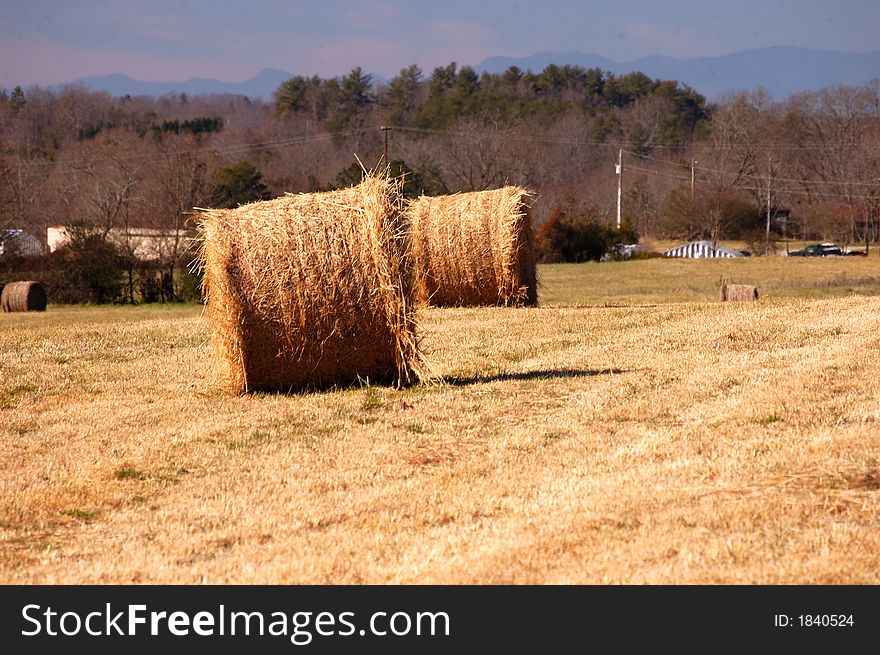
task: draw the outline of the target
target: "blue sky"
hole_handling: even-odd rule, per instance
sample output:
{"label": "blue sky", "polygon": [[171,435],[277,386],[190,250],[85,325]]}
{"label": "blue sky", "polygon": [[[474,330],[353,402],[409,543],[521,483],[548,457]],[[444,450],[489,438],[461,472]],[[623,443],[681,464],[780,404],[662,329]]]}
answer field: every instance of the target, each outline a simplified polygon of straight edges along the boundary
{"label": "blue sky", "polygon": [[579,51],[596,53],[622,62],[653,54],[677,57],[713,56],[746,49],[782,45],[855,52],[880,51],[880,0],[679,0],[541,0],[455,0],[408,2],[397,0],[327,0],[311,2],[291,0],[255,0],[235,2],[197,0],[0,0],[0,87],[54,84],[87,76],[118,72],[143,80],[178,81],[193,77],[213,77],[228,81],[241,81],[268,67],[296,73],[329,76],[345,73],[355,66],[389,77],[413,62],[425,70],[454,61],[473,65],[492,55],[525,56],[544,51]]}

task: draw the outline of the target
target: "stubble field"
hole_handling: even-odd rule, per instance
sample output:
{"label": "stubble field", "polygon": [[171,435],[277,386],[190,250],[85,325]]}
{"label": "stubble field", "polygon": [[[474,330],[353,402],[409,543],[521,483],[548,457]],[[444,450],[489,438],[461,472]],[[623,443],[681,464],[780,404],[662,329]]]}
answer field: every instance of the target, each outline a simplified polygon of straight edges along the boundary
{"label": "stubble field", "polygon": [[[880,257],[819,260],[647,261],[542,267],[539,309],[422,309],[423,343],[440,381],[403,390],[371,386],[307,394],[227,396],[211,376],[207,328],[197,306],[52,307],[43,315],[0,314],[0,583],[879,583],[880,559]],[[760,286],[759,303],[718,303],[719,278]]]}

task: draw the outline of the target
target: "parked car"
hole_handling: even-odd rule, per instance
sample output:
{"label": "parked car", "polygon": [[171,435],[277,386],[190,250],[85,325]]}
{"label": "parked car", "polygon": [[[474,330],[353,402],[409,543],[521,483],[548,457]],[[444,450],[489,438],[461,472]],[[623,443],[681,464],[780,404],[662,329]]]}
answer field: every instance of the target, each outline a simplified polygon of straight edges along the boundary
{"label": "parked car", "polygon": [[631,259],[636,254],[643,251],[639,244],[623,244],[613,248],[607,252],[601,257],[600,261],[618,261]]}
{"label": "parked car", "polygon": [[809,245],[799,250],[789,252],[787,256],[796,256],[800,257],[813,256],[841,256],[844,254],[841,248],[831,243],[822,243]]}

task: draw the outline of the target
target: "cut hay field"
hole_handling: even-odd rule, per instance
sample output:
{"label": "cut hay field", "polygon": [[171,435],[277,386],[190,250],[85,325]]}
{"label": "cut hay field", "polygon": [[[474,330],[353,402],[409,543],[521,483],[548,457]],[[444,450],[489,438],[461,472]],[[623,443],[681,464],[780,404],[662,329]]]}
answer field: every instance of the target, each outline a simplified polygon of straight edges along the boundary
{"label": "cut hay field", "polygon": [[[880,583],[880,257],[825,260],[649,261],[542,267],[538,309],[420,309],[424,345],[442,382],[398,391],[374,386],[295,395],[227,396],[213,385],[205,324],[196,306],[50,308],[45,314],[0,314],[0,583]],[[758,303],[717,303],[717,280],[756,284],[763,295]]]}

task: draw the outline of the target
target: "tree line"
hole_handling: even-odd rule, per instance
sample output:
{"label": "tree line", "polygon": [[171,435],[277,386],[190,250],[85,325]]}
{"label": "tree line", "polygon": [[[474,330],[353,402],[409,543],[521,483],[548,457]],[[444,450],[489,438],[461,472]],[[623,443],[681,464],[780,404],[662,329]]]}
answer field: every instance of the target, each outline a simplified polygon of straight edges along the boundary
{"label": "tree line", "polygon": [[[57,91],[36,87],[0,92],[0,230],[18,227],[44,240],[50,225],[74,226],[79,237],[106,242],[111,230],[125,234],[137,227],[182,231],[193,229],[192,207],[223,207],[289,192],[314,191],[354,183],[359,171],[355,156],[368,167],[381,163],[386,146],[395,170],[408,175],[407,193],[438,194],[520,184],[535,191],[534,221],[563,242],[545,250],[547,259],[570,258],[571,240],[612,227],[616,219],[617,159],[622,159],[622,217],[627,236],[662,239],[742,239],[761,247],[786,236],[870,243],[877,240],[880,195],[880,80],[861,87],[838,87],[799,94],[777,103],[762,91],[732,95],[712,104],[687,85],[634,73],[619,76],[597,69],[550,65],[538,74],[512,67],[499,74],[481,73],[451,62],[426,74],[416,66],[406,67],[386,83],[378,84],[358,67],[338,79],[296,76],[283,83],[270,101],[234,96],[113,97],[73,85]],[[186,280],[187,241],[183,239],[152,264],[162,297],[178,297]],[[119,295],[135,300],[134,280],[146,277],[123,241],[118,257],[126,274]]]}

